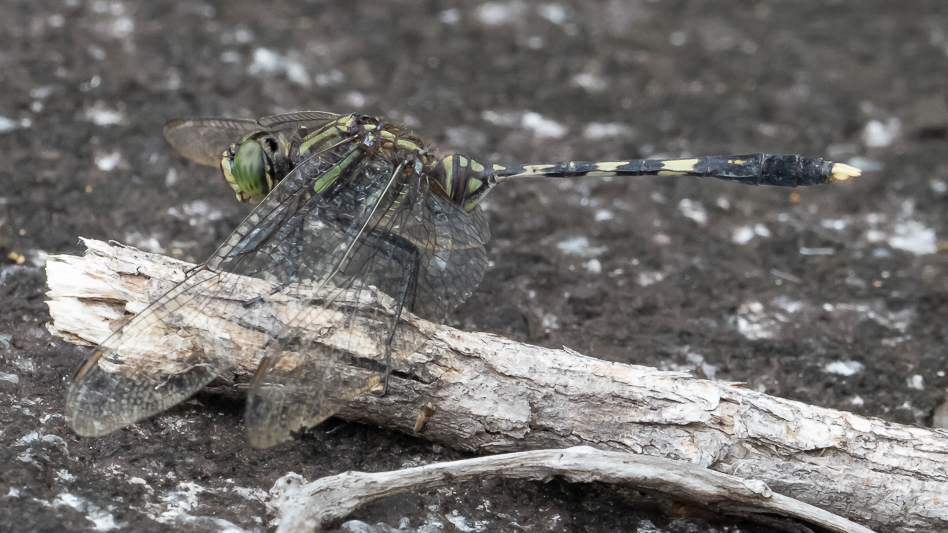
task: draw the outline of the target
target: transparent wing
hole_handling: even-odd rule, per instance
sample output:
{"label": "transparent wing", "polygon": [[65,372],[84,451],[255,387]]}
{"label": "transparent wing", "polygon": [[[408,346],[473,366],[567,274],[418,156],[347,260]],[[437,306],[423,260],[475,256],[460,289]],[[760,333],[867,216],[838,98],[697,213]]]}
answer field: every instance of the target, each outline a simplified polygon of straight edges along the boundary
{"label": "transparent wing", "polygon": [[[261,335],[258,345],[268,345],[248,405],[248,425],[252,441],[260,447],[284,440],[294,431],[325,419],[337,410],[340,403],[380,381],[388,358],[395,362],[415,351],[444,319],[478,284],[487,265],[483,246],[488,234],[485,222],[476,211],[473,216],[425,189],[419,180],[401,181],[390,162],[344,142],[302,163],[281,182],[207,262],[205,267],[156,301],[105,342],[77,374],[67,397],[67,416],[78,434],[102,435],[163,410],[183,400],[251,354],[239,353],[236,336]],[[186,356],[170,361],[161,355],[171,349]],[[321,192],[313,195],[318,180]]]}
{"label": "transparent wing", "polygon": [[207,119],[173,119],[164,126],[164,135],[167,141],[185,157],[202,165],[219,166],[224,151],[248,131],[261,128],[258,121],[246,119],[205,118]]}
{"label": "transparent wing", "polygon": [[[274,292],[296,274],[293,239],[300,233],[284,223],[307,207],[304,197],[314,180],[337,168],[341,160],[358,161],[359,148],[343,143],[307,160],[287,176],[235,231],[202,268],[151,304],[121,329],[104,341],[76,375],[67,395],[67,416],[77,433],[90,436],[103,435],[170,407],[185,399],[240,360],[251,355],[240,353],[235,337],[266,329],[267,321],[278,320],[259,306],[231,306],[232,301],[249,302],[261,295]],[[172,360],[164,356],[170,350],[181,356]],[[326,242],[327,247],[338,246],[337,242]]]}
{"label": "transparent wing", "polygon": [[291,128],[295,129],[301,127],[305,127],[311,130],[320,128],[329,123],[338,119],[340,115],[326,112],[316,111],[304,111],[271,116],[262,118],[257,121],[263,128],[274,130],[279,130]]}
{"label": "transparent wing", "polygon": [[275,132],[294,132],[303,126],[311,131],[322,127],[339,118],[339,115],[325,112],[307,111],[265,117],[258,120],[217,118],[173,119],[164,126],[164,135],[168,142],[185,157],[202,165],[219,166],[223,152],[246,132],[257,129],[269,130]]}
{"label": "transparent wing", "polygon": [[[325,246],[304,246],[301,264],[325,265],[325,270],[300,283],[296,293],[315,295],[301,303],[300,311],[267,349],[249,389],[246,419],[250,441],[256,447],[268,447],[290,438],[292,433],[326,420],[356,395],[380,383],[389,365],[393,366],[419,349],[453,309],[467,298],[483,277],[487,260],[483,246],[489,235],[486,223],[478,212],[473,216],[426,189],[420,180],[398,181],[395,171],[383,168],[375,171],[389,171],[392,186],[379,195],[379,201],[365,212],[363,217],[333,228],[334,238],[344,242],[339,256],[325,264]],[[309,230],[306,235],[320,235],[316,242],[326,242],[319,230]],[[334,211],[330,204],[320,204],[316,210]],[[385,175],[375,175],[376,183],[385,183]],[[351,189],[358,196],[365,194],[358,187]]]}

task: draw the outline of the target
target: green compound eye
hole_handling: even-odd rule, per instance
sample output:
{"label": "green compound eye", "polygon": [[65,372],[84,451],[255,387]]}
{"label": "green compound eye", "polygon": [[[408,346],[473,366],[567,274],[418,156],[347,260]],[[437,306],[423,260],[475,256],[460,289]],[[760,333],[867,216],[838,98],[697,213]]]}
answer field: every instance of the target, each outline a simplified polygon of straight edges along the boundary
{"label": "green compound eye", "polygon": [[258,140],[249,140],[241,143],[233,159],[232,173],[235,183],[242,193],[250,200],[261,200],[267,195],[272,187],[272,178],[270,174],[271,170],[265,149]]}

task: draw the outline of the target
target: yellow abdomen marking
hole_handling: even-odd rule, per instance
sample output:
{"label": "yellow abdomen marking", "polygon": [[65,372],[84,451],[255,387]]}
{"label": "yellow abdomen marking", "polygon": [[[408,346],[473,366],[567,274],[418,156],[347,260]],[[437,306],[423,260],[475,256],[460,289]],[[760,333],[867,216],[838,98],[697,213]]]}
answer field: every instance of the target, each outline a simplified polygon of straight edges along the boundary
{"label": "yellow abdomen marking", "polygon": [[519,175],[524,175],[541,174],[550,169],[556,168],[558,166],[554,164],[543,164],[539,165],[528,165],[524,166],[525,171]]}
{"label": "yellow abdomen marking", "polygon": [[[662,169],[669,171],[682,173],[694,171],[699,161],[698,159],[676,159],[674,160],[668,160],[663,162]],[[682,175],[680,174],[665,174],[659,171],[659,175]]]}
{"label": "yellow abdomen marking", "polygon": [[621,166],[628,162],[622,161],[618,161],[616,162],[604,162],[596,163],[595,167],[597,171],[604,172],[614,172]]}

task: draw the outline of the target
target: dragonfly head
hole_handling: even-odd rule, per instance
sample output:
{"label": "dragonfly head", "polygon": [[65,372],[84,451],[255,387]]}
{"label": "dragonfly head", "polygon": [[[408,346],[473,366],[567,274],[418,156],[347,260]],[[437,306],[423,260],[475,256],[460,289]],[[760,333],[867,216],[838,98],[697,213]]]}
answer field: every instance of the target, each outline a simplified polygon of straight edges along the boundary
{"label": "dragonfly head", "polygon": [[281,153],[279,143],[272,134],[262,131],[253,131],[246,134],[236,143],[232,144],[222,157],[221,167],[224,177],[235,192],[239,201],[256,205],[271,191],[274,186],[284,175],[281,171]]}

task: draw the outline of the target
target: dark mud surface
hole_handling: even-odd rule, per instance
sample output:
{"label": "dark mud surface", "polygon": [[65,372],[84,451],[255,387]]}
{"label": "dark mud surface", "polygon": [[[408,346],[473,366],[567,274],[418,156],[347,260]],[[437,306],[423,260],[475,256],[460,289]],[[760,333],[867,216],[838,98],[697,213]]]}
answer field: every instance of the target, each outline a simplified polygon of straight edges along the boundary
{"label": "dark mud surface", "polygon": [[[765,189],[689,179],[586,179],[507,184],[492,191],[485,206],[494,236],[488,247],[492,265],[478,292],[450,318],[450,324],[618,361],[692,371],[699,376],[736,381],[766,393],[906,424],[934,425],[947,388],[948,242],[948,12],[943,1],[775,2],[639,0],[474,3],[400,0],[317,2],[18,2],[0,3],[0,281],[0,531],[264,531],[271,518],[262,502],[276,478],[292,470],[310,479],[351,469],[381,471],[463,456],[425,441],[357,424],[331,421],[300,439],[263,452],[248,447],[242,432],[242,403],[202,394],[178,408],[102,439],[78,438],[62,419],[64,386],[87,353],[46,333],[44,254],[79,252],[78,236],[109,239],[195,261],[206,257],[247,212],[215,171],[186,162],[163,143],[161,126],[172,117],[220,115],[254,117],[303,108],[372,114],[409,125],[442,147],[501,163],[765,152],[819,155],[865,168],[863,178],[807,190]],[[386,499],[361,510],[352,519],[421,531],[775,531],[774,526],[741,522],[606,486],[489,481]]]}

